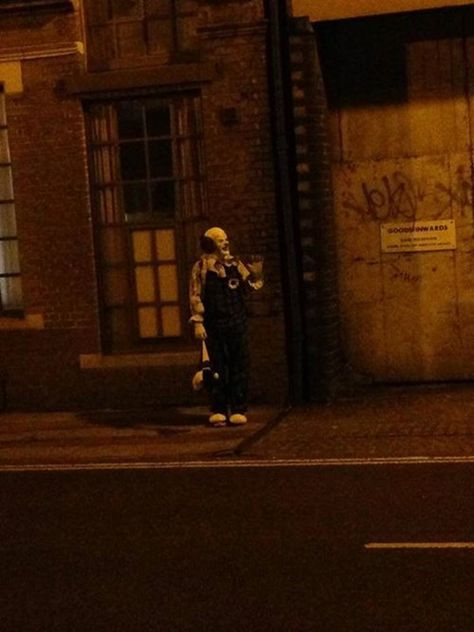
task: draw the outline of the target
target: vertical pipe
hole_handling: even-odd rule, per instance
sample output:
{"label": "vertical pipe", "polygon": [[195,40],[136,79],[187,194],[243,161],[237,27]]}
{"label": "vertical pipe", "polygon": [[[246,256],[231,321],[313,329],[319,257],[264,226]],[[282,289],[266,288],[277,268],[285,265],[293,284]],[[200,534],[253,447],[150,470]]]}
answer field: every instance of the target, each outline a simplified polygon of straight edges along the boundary
{"label": "vertical pipe", "polygon": [[297,194],[294,142],[294,136],[289,39],[289,20],[285,0],[265,0],[266,15],[269,23],[268,37],[270,100],[272,115],[276,180],[276,195],[281,258],[282,282],[284,301],[289,378],[289,398],[292,403],[300,403],[304,397],[304,380],[303,361],[304,331],[302,314],[301,261],[298,233],[298,225],[296,220]]}

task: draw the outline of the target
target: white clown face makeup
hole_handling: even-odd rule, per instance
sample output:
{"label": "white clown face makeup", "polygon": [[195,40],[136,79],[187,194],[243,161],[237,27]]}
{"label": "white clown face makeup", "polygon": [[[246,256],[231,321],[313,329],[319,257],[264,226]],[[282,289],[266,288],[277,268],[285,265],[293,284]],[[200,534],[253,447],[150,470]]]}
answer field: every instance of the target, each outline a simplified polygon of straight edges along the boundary
{"label": "white clown face makeup", "polygon": [[226,258],[230,255],[229,245],[229,241],[225,231],[217,227],[215,227],[208,230],[205,234],[205,236],[213,240],[216,246],[219,256]]}

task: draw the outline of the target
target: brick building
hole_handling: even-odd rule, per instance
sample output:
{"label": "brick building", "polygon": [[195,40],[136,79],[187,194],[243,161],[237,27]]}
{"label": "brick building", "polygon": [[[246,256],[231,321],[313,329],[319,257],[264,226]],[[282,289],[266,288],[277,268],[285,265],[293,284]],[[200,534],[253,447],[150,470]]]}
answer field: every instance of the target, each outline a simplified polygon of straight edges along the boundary
{"label": "brick building", "polygon": [[[222,224],[232,237],[234,252],[265,255],[266,288],[251,299],[252,400],[271,403],[325,397],[335,392],[343,377],[364,382],[473,379],[472,292],[472,5],[462,0],[361,0],[357,4],[331,0],[0,0],[0,321],[2,405],[15,408],[131,407],[197,403],[189,384],[200,354],[188,328],[187,280],[203,227]],[[384,252],[381,231],[387,222],[431,222],[448,219],[458,242],[441,251]]]}
{"label": "brick building", "polygon": [[198,253],[198,237],[204,226],[223,225],[230,234],[235,252],[264,254],[267,287],[250,302],[253,377],[252,400],[279,403],[287,397],[288,379],[278,206],[268,60],[269,40],[269,11],[260,0],[1,0],[0,7],[0,334],[3,404],[14,409],[40,409],[149,406],[196,403],[189,384],[198,360],[197,344],[190,339],[186,287],[189,270]]}

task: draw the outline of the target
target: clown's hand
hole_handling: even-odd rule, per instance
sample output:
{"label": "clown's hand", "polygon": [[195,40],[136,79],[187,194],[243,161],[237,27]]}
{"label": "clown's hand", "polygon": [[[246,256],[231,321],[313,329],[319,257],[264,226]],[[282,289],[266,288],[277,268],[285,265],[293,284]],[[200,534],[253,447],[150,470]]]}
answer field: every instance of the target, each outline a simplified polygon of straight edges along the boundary
{"label": "clown's hand", "polygon": [[256,290],[260,290],[264,286],[264,282],[263,278],[257,278],[253,275],[251,274],[248,280],[248,283],[252,289]]}
{"label": "clown's hand", "polygon": [[205,328],[203,324],[199,322],[195,322],[194,325],[194,335],[197,340],[204,340],[208,337],[207,336]]}

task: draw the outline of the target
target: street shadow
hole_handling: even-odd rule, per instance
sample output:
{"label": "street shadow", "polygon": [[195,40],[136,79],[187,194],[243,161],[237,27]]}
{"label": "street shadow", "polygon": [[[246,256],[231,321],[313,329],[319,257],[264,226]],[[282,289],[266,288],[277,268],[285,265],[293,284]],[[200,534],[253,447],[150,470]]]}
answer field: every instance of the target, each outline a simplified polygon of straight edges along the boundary
{"label": "street shadow", "polygon": [[178,428],[201,426],[205,424],[207,419],[207,410],[203,407],[170,407],[157,410],[151,409],[113,410],[82,411],[76,414],[77,418],[91,425],[106,426],[118,428],[160,427],[162,433],[165,427],[171,433],[179,432]]}

